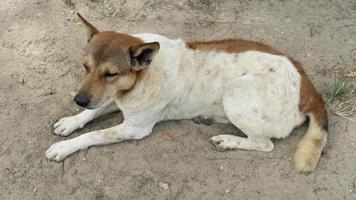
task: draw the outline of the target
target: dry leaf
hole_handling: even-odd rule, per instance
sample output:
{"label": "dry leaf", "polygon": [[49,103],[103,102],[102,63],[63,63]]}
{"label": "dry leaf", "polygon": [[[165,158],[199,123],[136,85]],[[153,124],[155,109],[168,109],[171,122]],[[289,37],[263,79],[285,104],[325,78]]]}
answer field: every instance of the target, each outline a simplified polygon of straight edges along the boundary
{"label": "dry leaf", "polygon": [[350,77],[356,77],[356,71],[353,71],[351,72],[347,75],[345,76]]}
{"label": "dry leaf", "polygon": [[172,137],[168,132],[164,132],[160,134],[160,137],[161,139],[170,141],[174,139]]}

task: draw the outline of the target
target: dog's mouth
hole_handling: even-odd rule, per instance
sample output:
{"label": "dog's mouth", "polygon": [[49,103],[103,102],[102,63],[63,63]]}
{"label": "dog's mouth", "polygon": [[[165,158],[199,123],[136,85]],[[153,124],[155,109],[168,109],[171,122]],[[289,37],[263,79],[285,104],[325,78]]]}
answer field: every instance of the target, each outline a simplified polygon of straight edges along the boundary
{"label": "dog's mouth", "polygon": [[101,106],[103,104],[101,103],[92,103],[88,104],[85,108],[86,109],[92,110],[97,108]]}
{"label": "dog's mouth", "polygon": [[74,102],[79,106],[83,108],[88,109],[90,110],[95,109],[101,106],[106,102],[112,99],[116,94],[117,93],[110,93],[106,95],[105,96],[104,98],[98,101],[93,100],[89,98],[84,95],[79,94],[81,93],[74,92],[69,93],[74,97]]}

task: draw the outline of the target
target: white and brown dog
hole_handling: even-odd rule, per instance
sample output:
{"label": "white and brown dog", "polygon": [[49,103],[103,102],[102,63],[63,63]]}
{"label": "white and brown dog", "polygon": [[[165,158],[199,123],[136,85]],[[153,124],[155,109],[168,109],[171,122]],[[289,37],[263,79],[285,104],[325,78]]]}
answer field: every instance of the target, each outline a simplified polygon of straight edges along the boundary
{"label": "white and brown dog", "polygon": [[230,135],[218,135],[211,138],[212,143],[223,149],[239,149],[265,151],[273,151],[274,145],[270,138],[282,138],[288,136],[294,128],[303,123],[308,115],[310,122],[308,130],[295,149],[294,160],[296,170],[303,172],[314,171],[327,140],[328,119],[323,99],[317,92],[298,61],[268,46],[255,42],[238,39],[230,39],[202,42],[185,42],[181,39],[170,39],[162,35],[145,33],[132,35],[108,31],[99,32],[96,28],[78,14],[87,31],[88,41],[83,61],[86,72],[76,91],[75,103],[87,109],[78,115],[62,118],[54,125],[56,134],[66,136],[97,117],[120,109],[125,117],[123,123],[107,129],[90,132],[75,138],[53,144],[46,152],[47,158],[58,161],[77,151],[96,145],[101,145],[142,138],[149,135],[156,123],[165,120],[190,119],[199,116],[213,118],[215,122],[232,123],[246,134],[247,138]]}

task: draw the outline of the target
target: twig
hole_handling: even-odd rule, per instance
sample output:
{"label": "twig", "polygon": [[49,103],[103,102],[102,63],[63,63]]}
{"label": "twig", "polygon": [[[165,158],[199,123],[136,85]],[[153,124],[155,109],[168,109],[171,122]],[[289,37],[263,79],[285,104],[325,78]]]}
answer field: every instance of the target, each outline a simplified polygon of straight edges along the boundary
{"label": "twig", "polygon": [[69,73],[71,70],[71,69],[70,67],[67,71],[62,74],[59,75],[59,77],[62,77]]}
{"label": "twig", "polygon": [[339,113],[334,111],[331,112],[334,113],[336,115],[351,121],[354,122],[356,122],[356,121]]}
{"label": "twig", "polygon": [[177,198],[182,192],[185,186],[185,184],[182,185],[184,186],[178,187],[178,191],[173,195],[171,199],[173,200],[177,199]]}
{"label": "twig", "polygon": [[63,178],[65,173],[64,166],[65,159],[64,159],[61,164],[61,180],[63,183]]}
{"label": "twig", "polygon": [[347,25],[344,25],[337,28],[336,29],[330,36],[332,39],[334,37],[335,33],[339,31],[340,29],[347,28],[351,27],[356,26],[356,24],[351,24]]}
{"label": "twig", "polygon": [[0,147],[7,141],[8,137],[7,137],[0,143]]}
{"label": "twig", "polygon": [[1,157],[10,149],[11,145],[7,148],[7,149],[0,154],[0,158]]}

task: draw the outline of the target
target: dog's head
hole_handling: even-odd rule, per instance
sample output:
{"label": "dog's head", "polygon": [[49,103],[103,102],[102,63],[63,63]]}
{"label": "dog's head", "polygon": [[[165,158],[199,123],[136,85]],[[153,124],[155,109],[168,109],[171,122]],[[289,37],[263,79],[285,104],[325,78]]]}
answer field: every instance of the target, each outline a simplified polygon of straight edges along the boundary
{"label": "dog's head", "polygon": [[109,31],[105,31],[101,32],[86,20],[79,14],[77,15],[87,32],[88,38],[88,43],[84,53],[82,64],[85,69],[85,73],[76,90],[76,94],[74,101],[80,106],[90,109],[96,108],[117,94],[132,89],[138,77],[138,73],[148,67],[154,56],[159,51],[159,42],[145,43],[140,39],[126,34]]}

